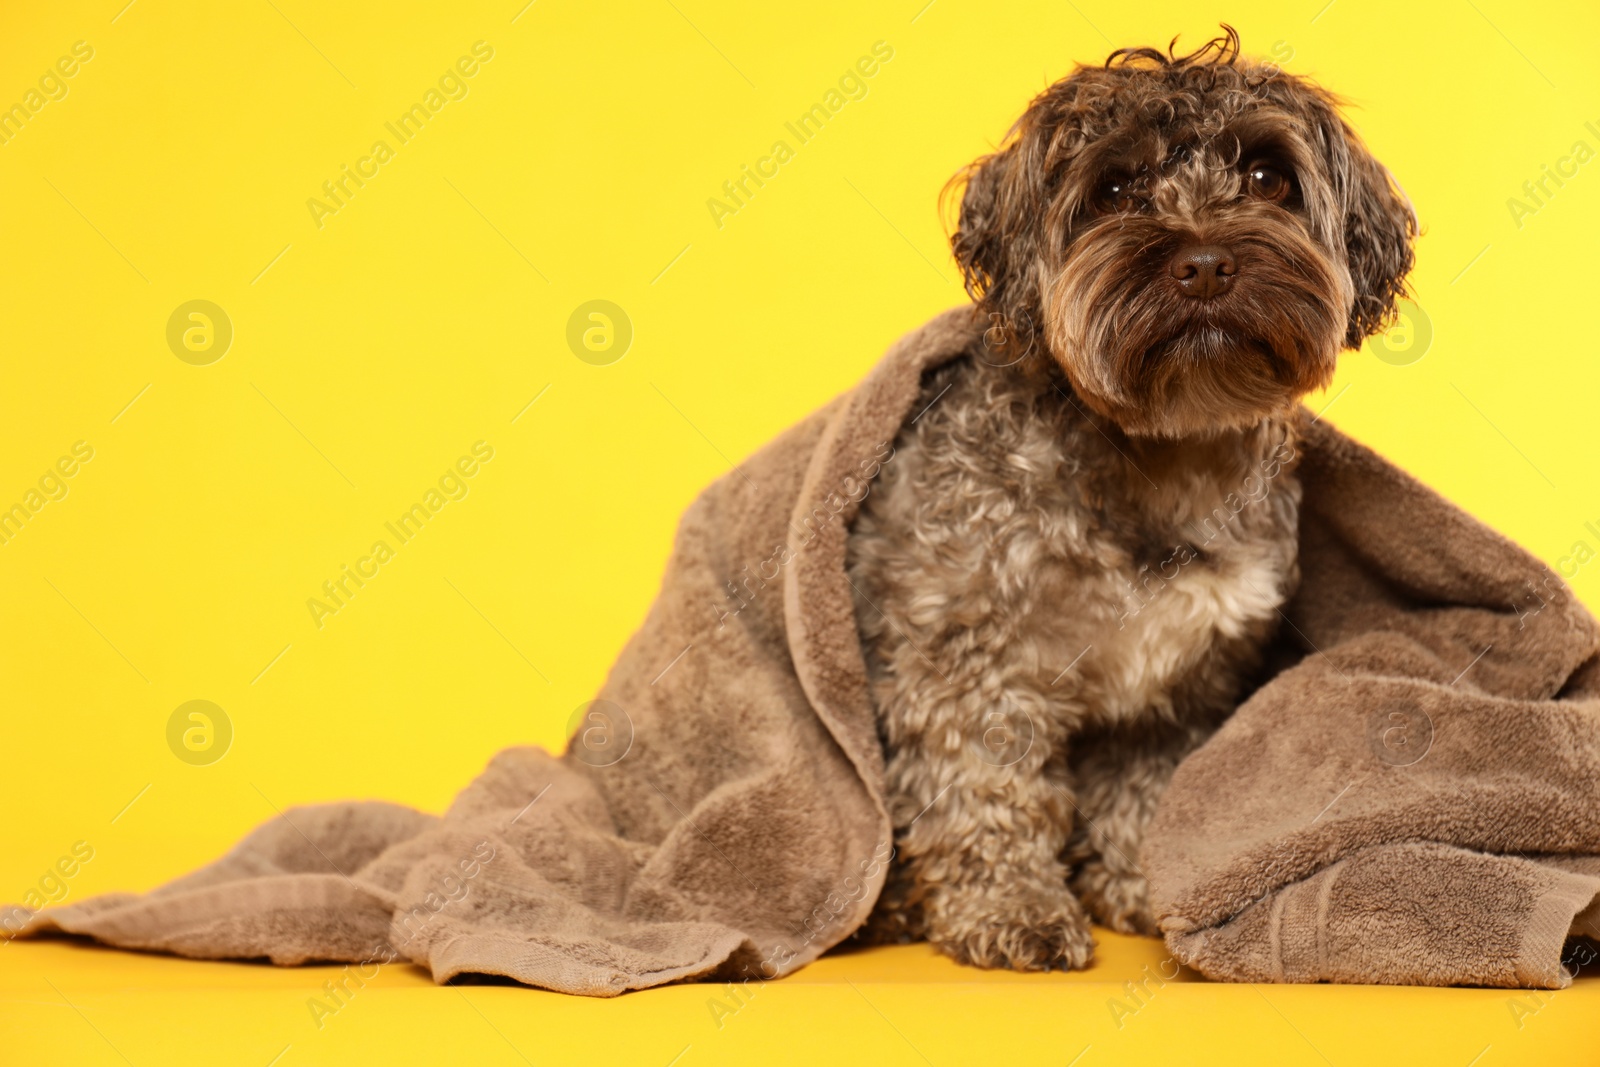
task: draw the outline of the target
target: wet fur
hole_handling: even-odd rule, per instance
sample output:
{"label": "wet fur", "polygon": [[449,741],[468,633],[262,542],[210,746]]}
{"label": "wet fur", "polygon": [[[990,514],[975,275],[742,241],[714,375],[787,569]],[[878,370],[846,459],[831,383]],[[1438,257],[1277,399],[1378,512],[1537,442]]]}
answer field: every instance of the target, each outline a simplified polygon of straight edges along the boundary
{"label": "wet fur", "polygon": [[[1034,100],[1003,148],[967,170],[955,252],[990,329],[966,356],[933,373],[850,535],[848,563],[884,748],[897,858],[865,938],[926,937],[961,962],[1026,969],[1084,966],[1092,956],[1089,917],[1118,930],[1154,932],[1137,858],[1143,830],[1175,765],[1228,716],[1249,684],[1295,583],[1299,494],[1292,413],[1301,394],[1327,384],[1338,352],[1381,326],[1402,288],[1415,224],[1408,206],[1315,86],[1241,59],[1233,32],[1184,58],[1147,49],[1115,53],[1105,68],[1081,69]],[[1225,241],[1240,257],[1233,289],[1212,302],[1183,298],[1162,274],[1183,241]],[[1244,196],[1240,167],[1266,154],[1295,172],[1295,197],[1277,205]],[[1142,208],[1117,214],[1094,210],[1094,189],[1112,172],[1138,184]]]}

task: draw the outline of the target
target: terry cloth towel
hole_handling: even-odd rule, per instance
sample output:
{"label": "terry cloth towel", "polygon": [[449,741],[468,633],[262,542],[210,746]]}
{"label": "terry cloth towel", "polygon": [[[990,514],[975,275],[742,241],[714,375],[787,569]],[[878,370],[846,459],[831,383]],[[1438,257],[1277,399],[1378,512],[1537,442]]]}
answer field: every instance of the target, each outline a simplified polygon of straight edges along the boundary
{"label": "terry cloth towel", "polygon": [[[531,747],[502,751],[441,817],[373,801],[294,808],[258,828],[219,861],[144,895],[114,894],[63,907],[0,914],[9,932],[66,931],[120,946],[211,958],[351,961],[366,968],[409,959],[443,982],[460,973],[501,975],[551,990],[603,996],[684,979],[770,978],[795,970],[847,936],[865,920],[882,886],[892,849],[879,745],[844,563],[848,525],[916,403],[923,374],[977,345],[982,323],[966,307],[943,314],[899,342],[859,385],[781,436],[699,496],[683,518],[659,596],[559,759]],[[1566,980],[1559,953],[1600,891],[1600,686],[1595,622],[1536,561],[1357,444],[1303,417],[1302,589],[1286,610],[1277,673],[1177,773],[1142,857],[1170,946],[1179,959],[1218,979],[1558,985]]]}

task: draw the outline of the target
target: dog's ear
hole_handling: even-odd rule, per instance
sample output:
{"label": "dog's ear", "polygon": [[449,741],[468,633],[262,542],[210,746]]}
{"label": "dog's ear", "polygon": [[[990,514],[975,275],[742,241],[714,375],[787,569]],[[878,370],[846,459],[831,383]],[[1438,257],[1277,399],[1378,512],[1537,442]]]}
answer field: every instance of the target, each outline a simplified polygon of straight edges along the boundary
{"label": "dog's ear", "polygon": [[1358,348],[1365,338],[1381,330],[1393,316],[1396,301],[1406,294],[1405,280],[1414,262],[1412,243],[1418,230],[1416,213],[1389,173],[1367,150],[1356,133],[1335,114],[1325,126],[1335,195],[1343,210],[1343,240],[1356,296],[1345,336],[1346,348]]}
{"label": "dog's ear", "polygon": [[1040,247],[1040,221],[1045,215],[1045,193],[1041,186],[1042,167],[1035,156],[1038,138],[1026,115],[1003,148],[970,164],[952,178],[945,191],[947,198],[959,189],[961,196],[957,225],[950,241],[968,293],[987,314],[1000,316],[995,322],[1007,336],[1031,334],[1033,314],[1040,301],[1035,273]]}

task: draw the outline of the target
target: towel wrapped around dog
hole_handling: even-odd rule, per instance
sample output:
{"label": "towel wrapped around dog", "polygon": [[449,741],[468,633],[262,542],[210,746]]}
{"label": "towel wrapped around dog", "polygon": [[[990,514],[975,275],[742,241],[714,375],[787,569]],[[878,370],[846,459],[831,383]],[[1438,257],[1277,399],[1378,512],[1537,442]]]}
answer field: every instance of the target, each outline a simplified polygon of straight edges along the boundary
{"label": "towel wrapped around dog", "polygon": [[1365,449],[1324,427],[1315,427],[1305,439],[1300,537],[1301,589],[1286,607],[1282,638],[1304,656],[1251,696],[1210,740],[1179,766],[1148,831],[1141,857],[1162,931],[1176,958],[1213,978],[1244,981],[1457,984],[1559,988],[1570,982],[1569,966],[1596,958],[1587,943],[1562,956],[1568,936],[1600,937],[1600,678],[1595,621],[1555,576],[1528,555]]}
{"label": "towel wrapped around dog", "polygon": [[[114,894],[59,908],[0,913],[8,933],[66,932],[120,946],[208,958],[351,961],[358,975],[397,959],[426,966],[439,982],[464,973],[500,975],[550,990],[604,996],[681,979],[776,978],[812,960],[863,924],[882,886],[892,851],[880,749],[844,561],[849,524],[913,410],[923,373],[974,348],[983,326],[966,307],[944,314],[900,341],[858,386],[781,436],[702,494],[684,515],[659,596],[559,759],[531,747],[502,751],[441,817],[373,801],[290,809],[252,832],[221,860],[144,895]],[[1302,586],[1285,611],[1274,674],[1176,774],[1140,858],[1175,956],[1216,979],[1557,986],[1568,980],[1560,958],[1568,933],[1594,931],[1600,888],[1600,672],[1596,623],[1538,562],[1368,451],[1307,416],[1302,419]]]}

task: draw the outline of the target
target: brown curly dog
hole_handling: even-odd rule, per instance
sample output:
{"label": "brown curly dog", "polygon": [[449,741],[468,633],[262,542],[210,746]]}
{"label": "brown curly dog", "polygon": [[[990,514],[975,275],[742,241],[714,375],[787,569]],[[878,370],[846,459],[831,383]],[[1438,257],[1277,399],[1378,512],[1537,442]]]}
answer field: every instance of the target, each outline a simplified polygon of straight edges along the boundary
{"label": "brown curly dog", "polygon": [[1054,84],[1032,102],[999,150],[965,169],[954,252],[990,329],[965,357],[928,375],[922,400],[852,529],[848,565],[885,748],[898,856],[866,938],[926,937],[957,960],[987,967],[1083,967],[1093,955],[1090,917],[1117,930],[1154,932],[1139,856],[1142,833],[1177,762],[1217,728],[1249,691],[1297,574],[1296,410],[1301,396],[1329,384],[1338,354],[1382,327],[1403,290],[1417,224],[1407,202],[1338,114],[1334,97],[1303,79],[1240,57],[1238,35],[1227,32],[1191,54],[1127,48]]}

